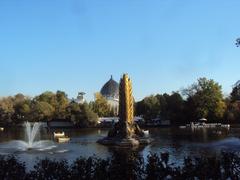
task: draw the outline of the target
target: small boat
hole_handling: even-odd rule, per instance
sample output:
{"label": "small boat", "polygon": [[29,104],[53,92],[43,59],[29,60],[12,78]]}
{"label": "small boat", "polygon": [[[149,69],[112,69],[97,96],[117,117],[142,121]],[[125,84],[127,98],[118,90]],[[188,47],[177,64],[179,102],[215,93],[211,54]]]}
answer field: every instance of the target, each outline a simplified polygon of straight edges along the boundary
{"label": "small boat", "polygon": [[144,136],[149,136],[149,130],[143,130]]}
{"label": "small boat", "polygon": [[185,129],[187,127],[185,126],[179,126],[180,129]]}
{"label": "small boat", "polygon": [[222,135],[222,131],[218,130],[217,129],[214,133],[217,135]]}
{"label": "small boat", "polygon": [[54,132],[54,138],[65,137],[65,133],[63,132]]}
{"label": "small boat", "polygon": [[66,136],[67,137],[59,137],[58,140],[59,143],[65,143],[70,141],[70,138]]}
{"label": "small boat", "polygon": [[0,131],[4,131],[4,128],[2,127],[0,127]]}

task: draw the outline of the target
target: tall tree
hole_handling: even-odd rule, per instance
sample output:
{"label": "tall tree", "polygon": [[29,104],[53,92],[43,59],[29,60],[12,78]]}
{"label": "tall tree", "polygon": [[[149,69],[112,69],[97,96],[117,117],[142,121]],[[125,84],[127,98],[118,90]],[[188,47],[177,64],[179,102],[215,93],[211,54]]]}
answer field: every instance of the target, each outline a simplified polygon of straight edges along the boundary
{"label": "tall tree", "polygon": [[94,112],[98,114],[99,117],[106,117],[113,116],[113,111],[107,101],[106,98],[105,98],[99,93],[95,93],[95,101],[93,102],[91,102],[91,106]]}
{"label": "tall tree", "polygon": [[14,103],[12,97],[8,97],[0,99],[0,120],[2,124],[12,123],[12,117],[15,111],[14,108]]}
{"label": "tall tree", "polygon": [[85,127],[94,126],[97,124],[98,118],[97,114],[93,112],[91,108],[90,109],[89,104],[85,103],[83,104],[79,104],[75,102],[71,102],[67,108],[68,114],[69,115],[68,118],[69,119],[76,125],[81,127]]}
{"label": "tall tree", "polygon": [[225,115],[225,119],[226,119],[228,123],[239,123],[240,119],[240,81],[237,81],[233,87],[232,91],[229,98],[226,98],[225,103],[226,101],[227,109]]}
{"label": "tall tree", "polygon": [[51,104],[48,103],[43,101],[35,101],[37,102],[33,102],[31,106],[31,119],[34,121],[48,121],[52,119],[54,114],[54,109]]}
{"label": "tall tree", "polygon": [[18,95],[15,95],[13,99],[14,105],[14,109],[15,111],[13,115],[13,121],[16,123],[22,123],[20,122],[31,120],[28,118],[32,117],[30,115],[31,110],[30,105],[31,107],[31,102],[30,98],[25,96],[21,94],[16,94]]}
{"label": "tall tree", "polygon": [[58,119],[65,119],[66,117],[66,109],[69,103],[68,98],[66,93],[62,91],[58,91],[55,93],[48,91],[45,92],[34,98],[35,101],[40,102],[45,102],[51,105],[54,110],[54,114],[53,118]]}
{"label": "tall tree", "polygon": [[56,102],[57,104],[56,100],[56,96],[55,93],[54,93],[50,91],[47,91],[43,93],[38,96],[37,95],[34,99],[34,101],[45,102],[49,103],[52,107],[56,107]]}
{"label": "tall tree", "polygon": [[157,97],[153,95],[146,97],[141,101],[136,104],[136,114],[139,115],[143,115],[144,119],[146,120],[150,120],[157,117],[159,114],[160,116],[160,103]]}
{"label": "tall tree", "polygon": [[202,78],[198,79],[197,83],[192,84],[190,88],[184,90],[184,94],[187,95],[188,106],[190,106],[190,110],[191,109],[195,110],[192,112],[195,119],[195,120],[203,117],[208,119],[210,121],[218,121],[222,119],[225,111],[226,110],[226,106],[224,101],[222,92],[221,87],[218,83],[215,82],[211,79],[209,80],[205,78]]}
{"label": "tall tree", "polygon": [[232,101],[232,99],[226,98],[225,103],[226,101],[227,109],[225,113],[225,119],[227,123],[239,123],[240,121],[240,105],[239,101]]}
{"label": "tall tree", "polygon": [[65,119],[66,117],[66,109],[69,103],[68,98],[66,93],[62,91],[57,91],[56,95],[56,99],[55,114],[55,118],[61,119]]}
{"label": "tall tree", "polygon": [[240,101],[240,81],[237,81],[233,87],[232,91],[230,95],[231,99],[232,102],[239,101]]}
{"label": "tall tree", "polygon": [[166,102],[166,106],[165,111],[166,111],[163,115],[164,118],[172,121],[170,122],[173,124],[181,124],[185,122],[184,114],[183,109],[184,111],[184,101],[181,95],[177,92],[173,92],[172,94],[167,96],[165,95]]}
{"label": "tall tree", "polygon": [[80,104],[81,118],[83,127],[84,126],[95,126],[97,124],[98,120],[98,115],[94,112],[92,110],[87,103],[83,103],[85,104]]}

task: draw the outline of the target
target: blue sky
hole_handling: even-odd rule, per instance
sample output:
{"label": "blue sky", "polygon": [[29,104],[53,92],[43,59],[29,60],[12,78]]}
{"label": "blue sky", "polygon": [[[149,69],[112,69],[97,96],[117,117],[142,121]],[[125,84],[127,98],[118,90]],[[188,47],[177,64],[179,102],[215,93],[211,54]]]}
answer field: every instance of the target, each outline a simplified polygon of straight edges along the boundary
{"label": "blue sky", "polygon": [[25,0],[0,0],[0,96],[14,95],[19,92],[32,96],[47,90],[64,90],[71,97],[76,96],[78,91],[86,91],[88,100],[93,99],[93,93],[99,91],[102,85],[113,75],[115,80],[119,80],[121,75],[127,72],[133,80],[134,94],[137,100],[154,93],[169,93],[187,87],[201,77],[211,78],[220,83],[225,94],[229,93],[233,84],[240,79],[239,73],[240,61],[240,48],[235,47],[234,43],[236,38],[240,36],[239,10],[240,0],[203,0],[199,1],[185,0],[66,0],[43,0],[39,1]]}

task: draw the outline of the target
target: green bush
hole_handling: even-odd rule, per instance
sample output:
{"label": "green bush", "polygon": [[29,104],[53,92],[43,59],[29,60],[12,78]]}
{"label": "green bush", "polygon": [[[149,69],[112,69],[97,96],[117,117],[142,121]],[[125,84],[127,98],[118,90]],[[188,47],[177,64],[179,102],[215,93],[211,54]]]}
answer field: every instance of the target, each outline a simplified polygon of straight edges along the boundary
{"label": "green bush", "polygon": [[126,151],[122,152],[114,152],[112,157],[108,159],[101,159],[94,156],[93,157],[85,158],[81,157],[77,159],[70,165],[64,160],[58,161],[46,159],[39,160],[31,171],[26,171],[25,164],[17,160],[14,156],[0,157],[0,179],[18,179],[31,180],[35,179],[46,180],[66,180],[70,179],[89,180],[115,180],[122,179],[127,180],[129,179],[134,180],[149,179],[147,180],[174,179],[218,179],[222,180],[229,179],[240,179],[240,157],[235,153],[230,153],[222,152],[219,156],[209,157],[204,156],[191,158],[187,156],[182,165],[177,167],[173,164],[169,164],[169,153],[153,154],[148,155],[145,163],[143,157],[136,152],[128,152]]}

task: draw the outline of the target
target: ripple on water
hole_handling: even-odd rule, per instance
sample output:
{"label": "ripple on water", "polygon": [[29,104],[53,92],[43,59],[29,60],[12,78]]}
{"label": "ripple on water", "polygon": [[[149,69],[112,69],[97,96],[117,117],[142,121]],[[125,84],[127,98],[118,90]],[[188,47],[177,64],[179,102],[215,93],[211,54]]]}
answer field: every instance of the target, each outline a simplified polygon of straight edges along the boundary
{"label": "ripple on water", "polygon": [[215,142],[208,144],[214,148],[223,149],[227,149],[238,150],[240,147],[240,139],[236,137],[231,137]]}

